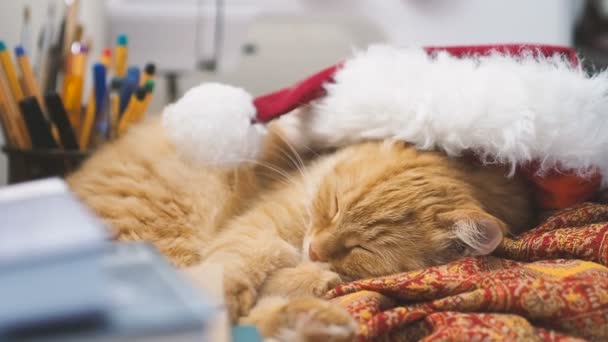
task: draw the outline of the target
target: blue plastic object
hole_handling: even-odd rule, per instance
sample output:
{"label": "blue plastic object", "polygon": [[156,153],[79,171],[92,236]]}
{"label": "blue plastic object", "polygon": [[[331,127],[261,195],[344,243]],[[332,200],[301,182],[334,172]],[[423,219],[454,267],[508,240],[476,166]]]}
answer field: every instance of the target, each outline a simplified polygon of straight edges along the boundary
{"label": "blue plastic object", "polygon": [[231,329],[232,331],[232,342],[262,342],[263,340],[261,336],[255,326],[249,325],[239,325],[235,326]]}

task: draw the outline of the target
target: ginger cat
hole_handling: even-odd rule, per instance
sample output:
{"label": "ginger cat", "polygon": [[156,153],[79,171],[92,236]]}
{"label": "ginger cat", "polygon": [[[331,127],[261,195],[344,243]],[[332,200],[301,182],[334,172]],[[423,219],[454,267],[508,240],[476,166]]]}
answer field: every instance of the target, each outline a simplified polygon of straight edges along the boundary
{"label": "ginger cat", "polygon": [[255,323],[264,336],[284,340],[350,340],[355,332],[354,322],[345,311],[317,298],[342,281],[386,275],[448,262],[465,255],[484,255],[495,251],[505,234],[518,232],[532,226],[533,212],[531,197],[525,183],[517,178],[507,178],[508,169],[499,166],[483,167],[463,160],[449,158],[439,152],[419,151],[404,143],[383,141],[357,144],[319,155],[303,155],[282,138],[280,122],[272,126],[261,159],[231,170],[193,166],[179,159],[165,138],[158,120],[152,120],[133,129],[127,136],[105,147],[84,164],[68,181],[75,193],[110,225],[119,240],[150,240],[177,266],[189,266],[193,272],[206,262],[219,263],[224,267],[225,298],[232,321]]}

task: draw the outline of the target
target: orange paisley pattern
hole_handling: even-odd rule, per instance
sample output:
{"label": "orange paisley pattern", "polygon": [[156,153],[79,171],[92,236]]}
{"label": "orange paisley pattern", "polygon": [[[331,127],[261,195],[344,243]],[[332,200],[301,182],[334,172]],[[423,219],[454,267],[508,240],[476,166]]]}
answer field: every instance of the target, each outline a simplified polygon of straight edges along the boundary
{"label": "orange paisley pattern", "polygon": [[358,336],[360,341],[411,341],[415,340],[430,341],[559,341],[608,340],[608,227],[608,205],[588,203],[560,211],[536,228],[513,239],[506,239],[495,256],[464,258],[450,264],[380,278],[363,280],[341,285],[328,293],[328,298],[347,309],[359,323]]}

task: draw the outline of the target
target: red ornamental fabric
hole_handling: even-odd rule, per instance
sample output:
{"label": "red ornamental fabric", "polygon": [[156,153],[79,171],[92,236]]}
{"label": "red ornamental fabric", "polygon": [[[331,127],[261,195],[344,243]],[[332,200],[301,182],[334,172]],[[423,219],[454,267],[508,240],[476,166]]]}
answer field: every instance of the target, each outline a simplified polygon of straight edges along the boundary
{"label": "red ornamental fabric", "polygon": [[342,285],[327,294],[334,303],[344,306],[359,323],[358,337],[359,341],[382,340],[406,341],[421,340],[425,341],[522,340],[553,341],[608,340],[608,227],[608,205],[586,203],[557,213],[536,228],[513,239],[505,239],[496,256],[465,258],[450,264],[381,278],[364,280]]}

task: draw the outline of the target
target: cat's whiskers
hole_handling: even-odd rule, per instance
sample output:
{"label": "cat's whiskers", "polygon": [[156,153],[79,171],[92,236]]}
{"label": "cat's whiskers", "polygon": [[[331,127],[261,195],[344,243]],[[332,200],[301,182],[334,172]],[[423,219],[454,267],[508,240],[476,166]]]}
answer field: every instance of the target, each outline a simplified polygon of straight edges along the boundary
{"label": "cat's whiskers", "polygon": [[257,160],[247,159],[240,159],[239,162],[242,163],[248,163],[260,166],[265,168],[271,171],[275,172],[279,175],[283,177],[283,179],[277,179],[277,181],[281,181],[285,183],[285,184],[289,184],[298,185],[298,184],[288,172],[272,165],[268,163],[262,162]]}
{"label": "cat's whiskers", "polygon": [[290,149],[297,158],[298,162],[291,157],[289,152],[279,149],[278,151],[289,159],[297,169],[301,176],[303,184],[303,189],[307,198],[306,204],[304,208],[308,215],[308,220],[305,219],[303,223],[307,228],[310,223],[312,216],[312,212],[311,208],[309,204],[314,200],[314,195],[311,189],[311,183],[308,170],[306,167],[306,165],[297,152],[293,146],[286,141],[284,137],[279,136]]}
{"label": "cat's whiskers", "polygon": [[[241,159],[240,162],[245,163],[249,163],[263,167],[267,168],[267,169],[275,172],[279,175],[285,178],[283,179],[276,180],[285,184],[291,184],[297,187],[302,186],[298,182],[294,180],[292,176],[286,171],[267,163],[256,160],[245,159]],[[298,218],[301,222],[302,226],[306,228],[309,226],[309,221],[302,213],[298,212],[300,214]],[[310,209],[307,205],[306,208],[309,213],[309,219],[311,214]]]}
{"label": "cat's whiskers", "polygon": [[310,221],[312,218],[312,211],[311,206],[313,202],[315,195],[312,184],[313,184],[311,177],[308,175],[310,174],[306,168],[305,164],[301,164],[303,165],[303,169],[297,168],[301,176],[302,182],[302,188],[306,199],[304,208],[308,216],[308,225],[310,225]]}
{"label": "cat's whiskers", "polygon": [[308,176],[309,172],[307,168],[305,163],[298,152],[295,148],[287,139],[284,135],[277,131],[278,138],[281,139],[290,150],[296,159],[295,161],[286,151],[280,150],[282,152],[290,159],[302,176],[302,178],[305,183],[305,188],[308,192],[310,188],[307,183],[310,181]]}

